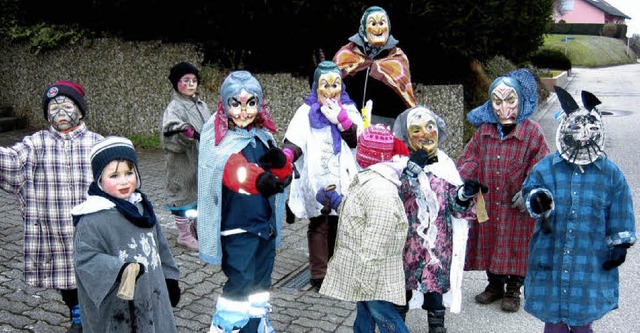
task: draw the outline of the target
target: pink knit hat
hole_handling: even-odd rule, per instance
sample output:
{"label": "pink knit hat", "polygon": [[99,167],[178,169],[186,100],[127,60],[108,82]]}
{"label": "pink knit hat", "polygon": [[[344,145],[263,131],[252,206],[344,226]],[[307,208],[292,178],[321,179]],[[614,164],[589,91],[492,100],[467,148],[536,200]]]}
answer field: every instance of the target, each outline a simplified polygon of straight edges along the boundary
{"label": "pink knit hat", "polygon": [[409,154],[407,147],[402,141],[394,137],[391,131],[382,124],[375,124],[366,128],[363,133],[359,136],[356,151],[356,160],[362,168],[366,168],[376,163],[390,161],[394,155],[401,155],[408,156]]}

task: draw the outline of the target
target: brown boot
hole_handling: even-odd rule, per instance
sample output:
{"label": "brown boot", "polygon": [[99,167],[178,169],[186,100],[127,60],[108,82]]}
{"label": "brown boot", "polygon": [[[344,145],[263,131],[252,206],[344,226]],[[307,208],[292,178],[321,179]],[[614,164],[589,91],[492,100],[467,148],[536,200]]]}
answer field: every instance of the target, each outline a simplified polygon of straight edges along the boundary
{"label": "brown boot", "polygon": [[501,309],[506,312],[517,312],[520,307],[520,288],[522,285],[522,283],[514,281],[507,281],[506,290],[504,297],[501,304]]}
{"label": "brown boot", "polygon": [[490,304],[504,297],[504,285],[498,285],[490,283],[483,292],[475,296],[475,302],[482,304]]}

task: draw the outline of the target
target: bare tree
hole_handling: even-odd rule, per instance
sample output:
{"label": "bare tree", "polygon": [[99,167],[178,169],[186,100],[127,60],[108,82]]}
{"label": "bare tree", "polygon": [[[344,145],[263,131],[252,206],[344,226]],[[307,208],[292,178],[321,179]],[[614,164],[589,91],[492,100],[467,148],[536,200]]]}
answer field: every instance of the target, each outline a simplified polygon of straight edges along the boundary
{"label": "bare tree", "polygon": [[640,56],[640,34],[633,34],[629,42],[630,48],[634,51],[637,56]]}

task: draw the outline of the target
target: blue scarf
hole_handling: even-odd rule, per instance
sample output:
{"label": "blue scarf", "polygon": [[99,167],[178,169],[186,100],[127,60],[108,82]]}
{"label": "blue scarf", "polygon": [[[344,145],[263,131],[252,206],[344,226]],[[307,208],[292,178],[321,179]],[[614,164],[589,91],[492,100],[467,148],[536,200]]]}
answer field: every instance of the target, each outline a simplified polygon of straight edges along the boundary
{"label": "blue scarf", "polygon": [[137,226],[143,228],[152,228],[156,223],[156,217],[151,203],[146,196],[146,195],[138,191],[142,199],[141,203],[143,208],[143,214],[140,213],[137,206],[127,200],[116,198],[108,194],[101,189],[99,187],[96,182],[92,182],[88,190],[88,194],[103,197],[115,204],[116,208],[128,221]]}

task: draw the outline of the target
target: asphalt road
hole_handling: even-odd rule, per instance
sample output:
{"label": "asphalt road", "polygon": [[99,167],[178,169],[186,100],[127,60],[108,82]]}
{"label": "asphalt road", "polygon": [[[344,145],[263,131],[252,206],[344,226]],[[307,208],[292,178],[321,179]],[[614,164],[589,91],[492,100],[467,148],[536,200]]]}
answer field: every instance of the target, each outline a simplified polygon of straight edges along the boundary
{"label": "asphalt road", "polygon": [[[66,308],[55,291],[30,287],[22,281],[22,224],[16,198],[4,192],[0,192],[0,332],[28,332],[47,333],[66,332],[68,317]],[[579,102],[580,90],[587,90],[593,93],[603,102],[599,109],[611,115],[605,116],[606,154],[620,166],[625,174],[633,192],[635,215],[638,216],[640,197],[640,145],[636,133],[640,118],[640,64],[594,69],[573,68],[566,88]],[[300,220],[293,224],[284,226],[282,247],[278,250],[273,277],[272,303],[274,307],[271,319],[277,332],[351,332],[355,313],[355,304],[335,300],[315,293],[307,283],[294,289],[285,287],[298,272],[304,270],[307,262],[306,229],[308,221]],[[162,153],[158,151],[140,151],[139,156],[141,173],[144,180],[142,188],[154,204],[181,271],[182,300],[174,312],[180,332],[204,332],[208,329],[215,302],[226,279],[220,269],[200,262],[195,254],[176,245],[177,231],[169,214],[161,209],[163,198],[163,175],[164,165]],[[478,305],[472,298],[485,288],[485,272],[464,272],[462,312],[458,314],[447,313],[446,322],[449,333],[489,332],[494,333],[527,333],[542,332],[543,323],[522,310],[516,313],[503,313],[498,302],[491,305]],[[639,302],[640,288],[640,258],[636,246],[630,249],[626,261],[621,267],[620,308],[608,314],[594,325],[595,333],[640,332]],[[534,117],[542,125],[551,148],[555,149],[555,130],[557,125],[552,115],[561,108],[553,97],[541,105]],[[427,315],[423,310],[410,310],[407,322],[410,332],[428,332]],[[25,131],[0,132],[0,146],[7,146],[31,132]]]}

